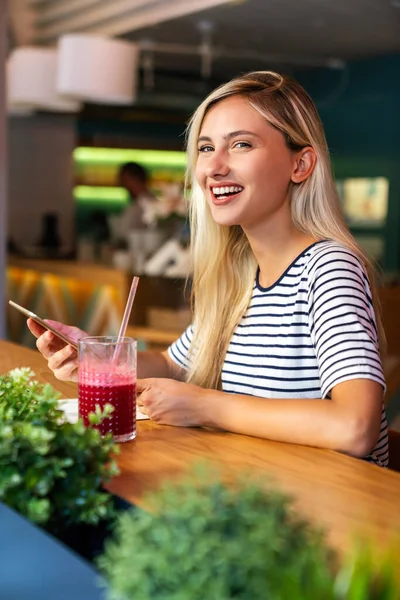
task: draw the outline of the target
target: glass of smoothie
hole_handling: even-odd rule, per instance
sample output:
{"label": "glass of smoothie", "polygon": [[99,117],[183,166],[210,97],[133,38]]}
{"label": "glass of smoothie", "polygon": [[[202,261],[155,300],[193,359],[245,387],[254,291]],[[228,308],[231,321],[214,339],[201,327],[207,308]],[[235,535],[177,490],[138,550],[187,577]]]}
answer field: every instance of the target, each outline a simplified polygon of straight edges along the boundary
{"label": "glass of smoothie", "polygon": [[118,337],[96,336],[82,338],[79,342],[78,365],[78,405],[79,415],[83,420],[85,426],[89,426],[89,414],[96,411],[96,405],[103,409],[106,404],[111,404],[114,409],[110,416],[104,419],[100,425],[94,425],[103,434],[112,433],[115,442],[126,442],[136,437],[136,340],[125,336],[119,342]]}

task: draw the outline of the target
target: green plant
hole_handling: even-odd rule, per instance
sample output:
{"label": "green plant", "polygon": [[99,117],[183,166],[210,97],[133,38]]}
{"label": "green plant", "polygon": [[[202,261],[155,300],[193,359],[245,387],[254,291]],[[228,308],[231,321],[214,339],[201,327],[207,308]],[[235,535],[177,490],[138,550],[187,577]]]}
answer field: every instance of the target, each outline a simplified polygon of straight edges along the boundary
{"label": "green plant", "polygon": [[335,600],[400,600],[400,537],[387,548],[382,554],[378,547],[372,547],[370,543],[358,544],[356,548],[338,573],[335,584]]}
{"label": "green plant", "polygon": [[104,555],[97,560],[109,583],[108,600],[206,600],[400,600],[399,538],[384,554],[369,542],[357,546],[343,565],[339,565],[338,556],[326,546],[322,534],[297,515],[289,498],[274,490],[241,480],[230,486],[224,485],[206,471],[199,477],[169,485],[147,497],[148,512],[135,509],[119,516],[113,538],[107,541]]}
{"label": "green plant", "polygon": [[[103,438],[96,429],[84,427],[81,420],[74,424],[67,422],[63,412],[58,406],[58,394],[49,384],[43,385],[33,379],[35,373],[22,367],[0,377],[0,500],[55,534],[75,524],[87,524],[96,525],[99,521],[112,517],[114,513],[111,496],[101,489],[102,484],[118,472],[113,456],[117,449],[110,435]],[[97,423],[109,413],[92,414],[92,422]]]}
{"label": "green plant", "polygon": [[330,569],[333,562],[333,554],[324,544],[322,535],[297,515],[288,499],[276,491],[264,491],[255,485],[239,482],[232,488],[210,478],[207,472],[203,478],[208,484],[201,484],[198,480],[168,486],[146,498],[150,512],[135,510],[127,512],[119,517],[114,538],[106,542],[106,552],[98,561],[110,585],[109,598],[152,600],[226,600],[232,598],[246,600],[328,600],[333,599],[333,577]]}

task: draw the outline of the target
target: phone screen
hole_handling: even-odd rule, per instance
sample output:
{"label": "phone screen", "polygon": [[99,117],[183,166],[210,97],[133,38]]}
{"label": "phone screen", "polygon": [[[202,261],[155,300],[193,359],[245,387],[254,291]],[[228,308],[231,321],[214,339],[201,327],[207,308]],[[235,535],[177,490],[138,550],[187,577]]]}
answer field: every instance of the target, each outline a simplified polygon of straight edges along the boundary
{"label": "phone screen", "polygon": [[42,327],[52,332],[56,336],[67,344],[78,350],[78,344],[73,340],[64,334],[60,332],[37,315],[31,311],[10,300],[9,304],[21,312],[27,317],[32,319]]}

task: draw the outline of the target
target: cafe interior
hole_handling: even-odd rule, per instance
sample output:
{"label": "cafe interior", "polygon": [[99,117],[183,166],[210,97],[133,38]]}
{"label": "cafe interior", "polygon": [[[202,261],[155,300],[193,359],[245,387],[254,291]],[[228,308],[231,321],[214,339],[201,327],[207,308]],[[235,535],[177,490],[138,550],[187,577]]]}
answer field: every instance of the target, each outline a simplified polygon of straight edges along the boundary
{"label": "cafe interior", "polygon": [[[337,452],[267,440],[205,428],[176,428],[138,419],[136,439],[121,445],[116,461],[120,472],[103,485],[105,490],[119,501],[147,513],[147,494],[182,479],[201,460],[218,469],[224,481],[243,474],[276,487],[292,497],[296,511],[325,532],[327,542],[340,557],[347,557],[357,538],[371,545],[371,563],[386,552],[400,573],[400,131],[400,0],[176,0],[3,0],[0,4],[1,68],[0,129],[0,373],[29,366],[40,383],[51,383],[64,400],[78,397],[77,384],[57,380],[35,347],[36,340],[26,325],[26,317],[8,304],[10,299],[41,317],[77,326],[92,336],[118,336],[133,277],[139,277],[133,305],[126,322],[126,335],[137,340],[137,350],[164,351],[180,336],[192,321],[190,239],[185,182],[185,129],[192,113],[212,89],[240,74],[257,70],[270,70],[291,75],[303,85],[315,102],[325,128],[338,194],[348,226],[367,257],[379,267],[378,291],[388,348],[382,362],[386,380],[385,405],[389,428],[389,469],[381,468]],[[0,483],[0,598],[13,600],[103,598],[111,584],[88,555],[70,547],[7,503]],[[144,591],[145,585],[125,594],[123,598],[301,598],[295,594],[277,596],[209,592],[202,579],[218,581],[218,570],[206,555],[218,551],[204,542],[204,571],[195,564],[182,572],[181,597],[166,576],[164,592]],[[120,169],[125,164],[138,163],[146,172],[148,191],[153,199],[139,221],[127,223],[130,201],[129,176]],[[154,582],[164,568],[163,537],[153,542]],[[334,598],[400,598],[400,580],[392,596],[328,596]],[[194,534],[182,527],[176,531],[176,541]],[[143,547],[132,547],[132,571]],[[197,592],[188,585],[194,572],[200,581]],[[251,552],[244,538],[241,562]],[[245,584],[252,591],[251,568]],[[329,598],[310,593],[303,598]],[[0,441],[0,471],[4,468]]]}

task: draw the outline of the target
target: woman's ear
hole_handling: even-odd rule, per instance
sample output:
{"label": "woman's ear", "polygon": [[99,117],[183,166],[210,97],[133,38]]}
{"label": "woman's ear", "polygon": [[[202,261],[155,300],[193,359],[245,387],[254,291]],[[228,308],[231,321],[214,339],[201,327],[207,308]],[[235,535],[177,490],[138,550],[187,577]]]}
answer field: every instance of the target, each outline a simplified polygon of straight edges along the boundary
{"label": "woman's ear", "polygon": [[317,157],[313,147],[307,146],[297,153],[296,153],[292,172],[291,181],[295,183],[300,183],[306,180],[312,173],[315,167],[317,161]]}

